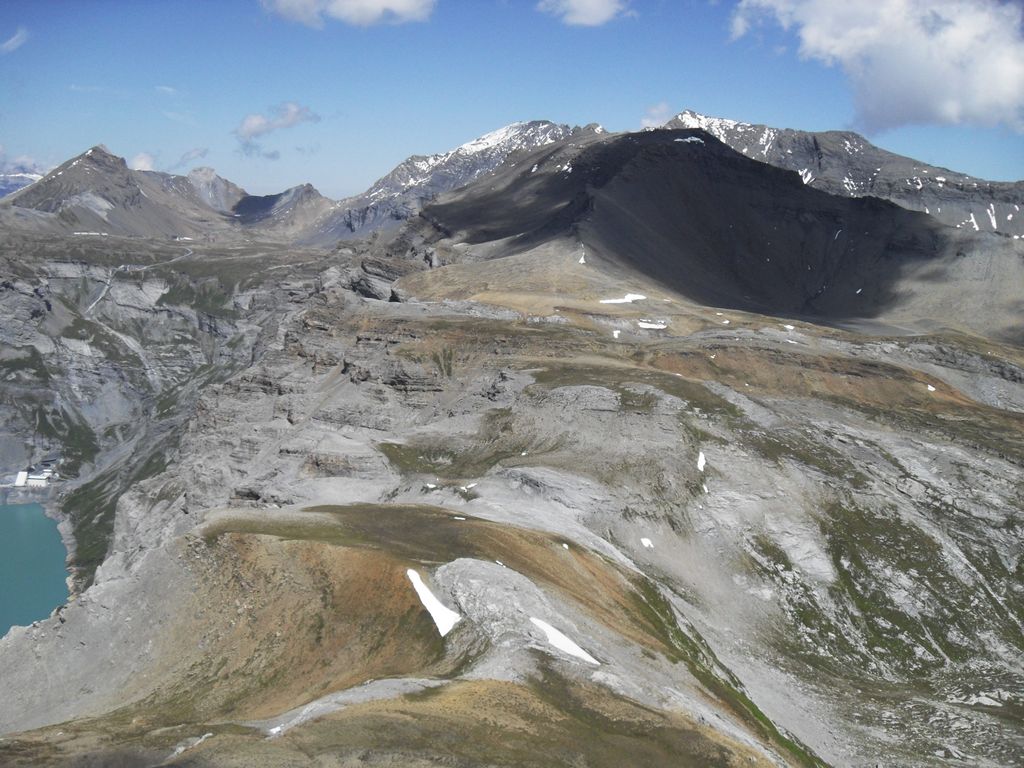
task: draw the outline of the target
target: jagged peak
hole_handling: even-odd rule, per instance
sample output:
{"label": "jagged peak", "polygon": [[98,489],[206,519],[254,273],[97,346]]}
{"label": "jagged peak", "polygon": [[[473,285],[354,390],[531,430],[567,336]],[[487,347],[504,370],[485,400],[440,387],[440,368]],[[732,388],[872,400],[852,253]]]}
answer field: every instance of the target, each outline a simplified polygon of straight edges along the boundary
{"label": "jagged peak", "polygon": [[751,128],[753,124],[733,120],[705,115],[688,109],[682,111],[665,123],[664,127],[695,129],[701,129],[717,137],[722,131]]}
{"label": "jagged peak", "polygon": [[[456,148],[454,153],[475,154],[491,150],[510,144],[514,144],[516,139],[525,134],[542,133],[546,130],[558,134],[568,134],[571,130],[569,126],[561,125],[544,120],[527,121],[517,121],[485,134]],[[544,143],[550,143],[558,139],[549,136]]]}

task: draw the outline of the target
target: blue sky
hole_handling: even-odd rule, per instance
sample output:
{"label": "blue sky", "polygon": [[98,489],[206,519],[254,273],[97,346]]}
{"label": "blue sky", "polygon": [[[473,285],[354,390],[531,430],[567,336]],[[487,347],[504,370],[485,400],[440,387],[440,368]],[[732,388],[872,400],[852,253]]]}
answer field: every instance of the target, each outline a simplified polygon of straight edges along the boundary
{"label": "blue sky", "polygon": [[[34,162],[50,167],[100,142],[141,166],[182,172],[207,164],[253,193],[270,193],[307,181],[332,198],[361,191],[407,156],[442,151],[515,120],[545,119],[576,124],[598,122],[611,130],[631,130],[686,108],[716,116],[811,130],[857,128],[882,147],[977,176],[1008,180],[1024,179],[1024,49],[1020,5],[992,0],[878,0],[858,4],[855,0],[339,0],[219,0],[215,2],[124,0],[4,0],[0,9],[0,163]],[[910,5],[921,12],[901,19],[881,12]]]}

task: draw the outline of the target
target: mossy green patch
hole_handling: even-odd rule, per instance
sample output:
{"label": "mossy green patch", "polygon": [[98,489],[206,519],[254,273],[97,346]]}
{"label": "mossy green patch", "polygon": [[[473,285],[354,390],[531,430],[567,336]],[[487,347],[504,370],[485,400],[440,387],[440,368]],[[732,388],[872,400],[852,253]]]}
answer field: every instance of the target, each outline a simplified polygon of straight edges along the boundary
{"label": "mossy green patch", "polygon": [[791,430],[776,430],[769,432],[747,432],[742,434],[744,444],[764,457],[778,463],[784,458],[817,470],[831,480],[842,480],[855,489],[864,488],[868,482],[867,476],[841,454],[830,447],[799,432]]}
{"label": "mossy green patch", "polygon": [[710,647],[696,631],[684,632],[679,626],[673,609],[654,583],[642,576],[634,580],[636,608],[658,635],[668,650],[668,657],[674,661],[685,663],[690,672],[715,696],[757,731],[768,741],[784,751],[802,765],[814,768],[825,764],[794,737],[781,731],[754,703],[743,690],[741,682],[719,661]]}
{"label": "mossy green patch", "polygon": [[513,415],[509,409],[493,409],[485,414],[478,432],[470,441],[449,439],[444,446],[422,438],[403,443],[382,443],[377,446],[395,469],[405,475],[427,474],[450,480],[466,479],[480,477],[500,462],[520,456],[522,452],[531,447],[528,438],[517,436],[513,428]]}

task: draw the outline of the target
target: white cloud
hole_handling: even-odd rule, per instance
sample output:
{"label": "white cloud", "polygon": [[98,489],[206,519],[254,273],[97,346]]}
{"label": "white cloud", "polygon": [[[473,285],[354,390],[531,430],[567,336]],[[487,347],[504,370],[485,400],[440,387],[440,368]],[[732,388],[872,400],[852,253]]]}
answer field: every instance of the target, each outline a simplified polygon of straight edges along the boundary
{"label": "white cloud", "polygon": [[25,155],[16,156],[12,158],[7,157],[5,146],[0,145],[0,173],[4,174],[23,173],[45,173],[46,168],[39,163],[32,157]]}
{"label": "white cloud", "polygon": [[352,25],[365,26],[381,23],[399,24],[409,22],[424,21],[431,15],[437,0],[261,0],[265,8],[289,19],[317,28],[322,27],[326,16]]}
{"label": "white cloud", "polygon": [[264,152],[256,139],[269,133],[306,122],[319,122],[321,118],[307,107],[291,102],[286,102],[271,109],[268,115],[255,113],[247,115],[234,132],[240,142],[243,153],[247,155],[258,155],[268,159],[278,159],[279,152]]}
{"label": "white cloud", "polygon": [[175,163],[168,167],[168,170],[174,170],[182,168],[190,164],[195,161],[206,157],[209,151],[207,147],[196,147],[185,152]]}
{"label": "white cloud", "polygon": [[0,44],[0,53],[4,54],[8,54],[13,52],[19,48],[28,40],[29,36],[27,29],[23,27],[19,27],[16,31],[15,34]]}
{"label": "white cloud", "polygon": [[159,93],[170,96],[177,96],[179,93],[178,89],[171,86],[165,85],[155,85],[155,90]]}
{"label": "white cloud", "polygon": [[738,39],[766,20],[798,34],[800,56],[842,68],[852,87],[858,122],[866,131],[878,131],[908,124],[1004,124],[1024,132],[1024,6],[1002,0],[873,0],[859,3],[848,0],[740,0],[732,18],[732,36]]}
{"label": "white cloud", "polygon": [[641,120],[641,127],[646,128],[657,128],[663,126],[673,115],[668,103],[663,101],[648,108]]}
{"label": "white cloud", "polygon": [[597,26],[607,23],[626,10],[627,0],[540,0],[537,5],[538,10],[561,17],[562,21],[568,25],[587,26]]}
{"label": "white cloud", "polygon": [[134,170],[151,171],[154,169],[155,158],[150,154],[146,152],[140,152],[133,157],[129,163],[129,167]]}

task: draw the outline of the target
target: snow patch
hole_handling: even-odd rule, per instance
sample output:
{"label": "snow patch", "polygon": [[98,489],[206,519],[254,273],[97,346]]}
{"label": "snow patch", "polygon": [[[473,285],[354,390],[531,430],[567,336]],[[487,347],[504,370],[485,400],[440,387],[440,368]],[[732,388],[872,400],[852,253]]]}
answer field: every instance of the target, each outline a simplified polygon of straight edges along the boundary
{"label": "snow patch", "polygon": [[603,299],[599,301],[599,303],[606,304],[616,304],[631,303],[635,301],[645,300],[647,296],[639,294],[627,293],[623,298],[615,299]]}
{"label": "snow patch", "polygon": [[564,634],[543,620],[534,617],[530,617],[531,622],[545,633],[548,642],[559,650],[595,665],[599,665],[600,663],[573,641]]}
{"label": "snow patch", "polygon": [[433,594],[423,582],[417,571],[408,568],[407,574],[418,596],[434,621],[441,636],[446,636],[461,618],[459,614],[444,606]]}
{"label": "snow patch", "polygon": [[705,468],[706,464],[706,458],[704,452],[700,451],[697,461],[697,465],[698,471],[703,472]]}
{"label": "snow patch", "polygon": [[640,539],[641,544],[646,548],[653,548],[653,544],[650,538],[644,537]]}
{"label": "snow patch", "polygon": [[[168,759],[176,757],[187,751],[192,749],[198,746],[215,734],[211,733],[206,733],[187,744],[183,744],[176,747]],[[272,733],[274,732],[272,728]]]}
{"label": "snow patch", "polygon": [[662,322],[655,322],[648,320],[639,320],[637,323],[638,327],[645,329],[661,330],[667,328],[667,324]]}

